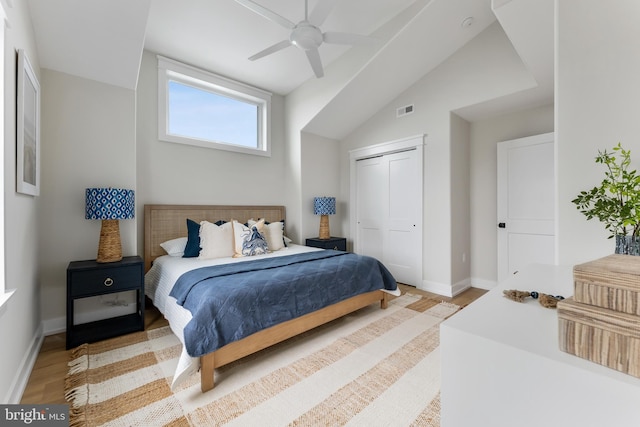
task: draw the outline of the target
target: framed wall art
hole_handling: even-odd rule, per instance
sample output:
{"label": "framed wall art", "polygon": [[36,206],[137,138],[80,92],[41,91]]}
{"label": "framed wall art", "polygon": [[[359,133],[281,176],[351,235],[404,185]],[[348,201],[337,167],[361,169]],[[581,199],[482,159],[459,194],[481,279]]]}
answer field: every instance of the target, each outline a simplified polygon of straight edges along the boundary
{"label": "framed wall art", "polygon": [[17,192],[38,197],[40,189],[40,88],[39,83],[25,52],[21,48],[18,52],[17,97],[17,137],[16,154],[17,158],[16,167],[16,188]]}

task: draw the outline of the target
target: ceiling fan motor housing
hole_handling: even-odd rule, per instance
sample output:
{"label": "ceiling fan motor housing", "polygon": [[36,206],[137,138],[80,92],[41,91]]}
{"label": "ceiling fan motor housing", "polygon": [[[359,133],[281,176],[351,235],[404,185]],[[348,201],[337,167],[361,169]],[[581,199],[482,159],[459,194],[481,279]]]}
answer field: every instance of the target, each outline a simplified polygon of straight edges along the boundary
{"label": "ceiling fan motor housing", "polygon": [[315,26],[306,21],[302,21],[294,28],[290,36],[290,40],[292,44],[305,50],[316,49],[322,44],[323,38],[321,30]]}

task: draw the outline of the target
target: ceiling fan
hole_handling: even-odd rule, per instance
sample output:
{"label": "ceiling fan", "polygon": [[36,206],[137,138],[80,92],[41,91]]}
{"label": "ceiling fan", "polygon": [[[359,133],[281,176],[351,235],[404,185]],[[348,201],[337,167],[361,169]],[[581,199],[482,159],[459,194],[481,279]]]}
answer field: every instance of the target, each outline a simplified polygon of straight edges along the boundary
{"label": "ceiling fan", "polygon": [[339,32],[322,32],[319,28],[324,22],[338,0],[320,0],[312,12],[308,14],[308,0],[305,0],[305,18],[296,24],[276,13],[250,0],[234,0],[238,3],[258,14],[292,31],[288,39],[279,42],[255,54],[247,59],[253,61],[282,50],[290,46],[296,46],[304,51],[317,78],[323,77],[324,71],[318,48],[324,43],[353,45],[370,43],[373,39],[370,37],[356,34]]}

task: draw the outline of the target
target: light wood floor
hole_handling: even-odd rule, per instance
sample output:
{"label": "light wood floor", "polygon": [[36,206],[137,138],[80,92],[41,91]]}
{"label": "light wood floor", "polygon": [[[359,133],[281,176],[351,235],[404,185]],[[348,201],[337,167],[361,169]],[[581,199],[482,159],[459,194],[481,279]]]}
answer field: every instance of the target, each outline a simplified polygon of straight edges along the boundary
{"label": "light wood floor", "polygon": [[[67,365],[71,353],[65,349],[65,334],[61,333],[45,337],[21,401],[24,404],[66,404],[64,393],[64,380],[68,369]],[[448,298],[422,291],[410,286],[400,285],[402,292],[409,292],[433,297],[462,306],[468,305],[484,294],[485,290],[472,288],[452,298]],[[150,329],[166,326],[167,322],[154,306],[148,303],[145,312],[145,328]]]}

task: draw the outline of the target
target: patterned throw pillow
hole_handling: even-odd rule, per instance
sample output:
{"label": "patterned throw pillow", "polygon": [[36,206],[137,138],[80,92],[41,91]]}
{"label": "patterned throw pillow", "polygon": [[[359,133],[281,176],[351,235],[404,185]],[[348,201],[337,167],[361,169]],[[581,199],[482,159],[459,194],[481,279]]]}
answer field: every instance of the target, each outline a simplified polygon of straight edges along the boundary
{"label": "patterned throw pillow", "polygon": [[267,242],[268,246],[268,250],[271,252],[277,251],[285,247],[283,231],[284,231],[284,221],[270,223],[265,221],[261,218],[258,222],[252,219],[249,219],[247,225],[250,227],[257,224],[262,223],[265,225],[260,229],[260,225],[258,229],[265,238]]}
{"label": "patterned throw pillow", "polygon": [[264,225],[264,221],[260,221],[252,226],[248,227],[234,220],[233,224],[234,246],[235,250],[234,257],[252,256],[264,254],[268,253],[268,247],[267,242],[263,234],[260,233],[259,229]]}

